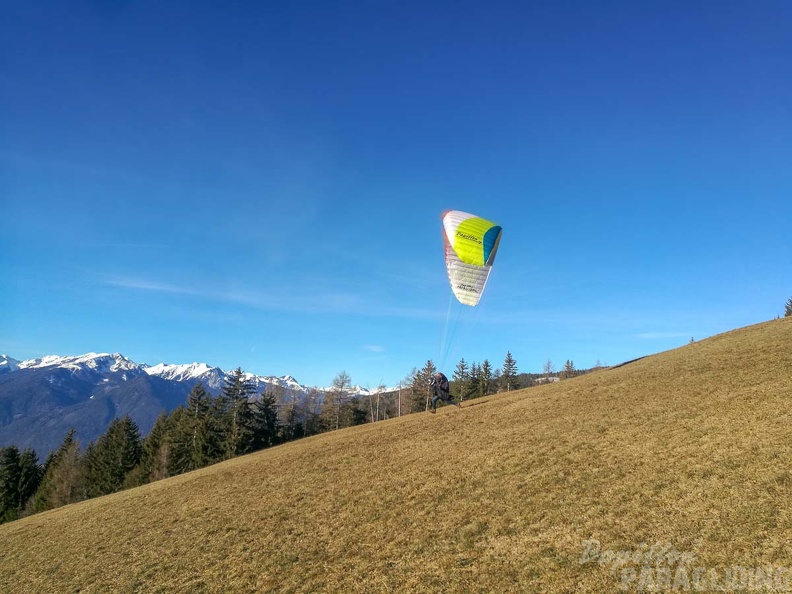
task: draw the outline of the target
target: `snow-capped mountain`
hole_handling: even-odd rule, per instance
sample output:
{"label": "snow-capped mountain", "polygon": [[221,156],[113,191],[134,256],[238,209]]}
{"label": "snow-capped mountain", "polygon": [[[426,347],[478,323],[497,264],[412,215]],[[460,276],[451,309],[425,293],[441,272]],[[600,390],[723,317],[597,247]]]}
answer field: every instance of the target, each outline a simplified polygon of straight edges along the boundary
{"label": "snow-capped mountain", "polygon": [[91,371],[101,373],[119,372],[130,371],[136,373],[142,372],[142,367],[119,353],[112,354],[102,353],[88,353],[83,355],[62,357],[54,355],[50,355],[40,358],[23,361],[18,363],[18,369],[32,369],[54,367],[75,371]]}
{"label": "snow-capped mountain", "polygon": [[[171,381],[196,383],[200,381],[207,390],[216,394],[221,390],[230,372],[205,363],[171,364],[160,363],[156,365],[139,364],[119,353],[91,353],[75,356],[64,356],[50,355],[29,360],[19,361],[5,355],[0,355],[0,373],[22,369],[37,369],[52,368],[65,369],[75,373],[79,372],[112,373],[121,372],[128,377],[134,377],[143,373]],[[258,394],[269,388],[279,388],[289,393],[295,392],[304,394],[314,390],[325,392],[331,388],[313,388],[301,384],[291,375],[281,376],[266,376],[244,373],[245,379],[254,385]],[[377,391],[353,385],[349,390],[349,394],[365,396]]]}
{"label": "snow-capped mountain", "polygon": [[6,355],[0,355],[0,374],[9,372],[18,369],[20,361],[9,357]]}
{"label": "snow-capped mountain", "polygon": [[[51,355],[23,361],[0,354],[0,447],[13,444],[21,448],[31,447],[43,456],[57,448],[69,429],[74,428],[79,441],[85,446],[102,434],[113,419],[129,415],[137,424],[144,435],[149,432],[159,414],[185,404],[189,392],[199,382],[213,395],[219,394],[231,373],[205,363],[148,365],[137,363],[119,353],[89,353],[78,356],[61,356]],[[255,388],[251,400],[266,392],[273,393],[277,401],[293,403],[308,410],[319,406],[327,389],[317,389],[302,385],[292,376],[261,376],[247,373],[243,376]],[[374,392],[358,387],[347,389],[348,396],[364,397]]]}
{"label": "snow-capped mountain", "polygon": [[[178,365],[166,364],[161,364],[153,366],[142,366],[145,373],[165,379],[184,382],[201,382],[204,387],[211,392],[216,393],[220,391],[230,373],[219,368],[210,366],[205,363],[195,363]],[[312,389],[299,383],[296,379],[289,375],[281,377],[271,376],[261,376],[244,372],[243,377],[255,387],[255,392],[260,393],[269,389],[281,389],[288,393],[307,393]]]}
{"label": "snow-capped mountain", "polygon": [[[74,373],[81,372],[110,373],[120,372],[130,378],[143,373],[171,381],[196,383],[200,381],[208,391],[215,393],[220,391],[230,373],[219,368],[205,363],[175,364],[162,363],[155,365],[139,364],[119,353],[92,353],[76,356],[63,356],[51,355],[23,361],[19,361],[5,355],[0,355],[0,371],[15,371],[21,369],[36,369],[53,368],[69,370]],[[293,376],[261,376],[245,372],[244,378],[253,384],[259,393],[268,388],[281,388],[289,392],[306,393],[313,388],[301,385]]]}
{"label": "snow-capped mountain", "polygon": [[206,388],[219,390],[223,385],[226,373],[218,367],[212,367],[204,363],[193,363],[189,364],[175,365],[161,363],[153,366],[144,366],[144,370],[148,375],[155,376],[170,380],[186,382],[191,381],[194,383],[200,381]]}
{"label": "snow-capped mountain", "polygon": [[[222,370],[218,367],[211,367],[204,363],[194,363],[183,365],[175,365],[161,364],[143,368],[147,374],[171,380],[196,383],[200,381],[204,387],[211,392],[218,393],[222,388],[231,372]],[[305,394],[313,389],[300,384],[296,379],[289,375],[281,377],[273,376],[262,376],[243,372],[243,378],[254,386],[255,393],[259,394],[264,391],[280,388],[289,394],[293,392]]]}

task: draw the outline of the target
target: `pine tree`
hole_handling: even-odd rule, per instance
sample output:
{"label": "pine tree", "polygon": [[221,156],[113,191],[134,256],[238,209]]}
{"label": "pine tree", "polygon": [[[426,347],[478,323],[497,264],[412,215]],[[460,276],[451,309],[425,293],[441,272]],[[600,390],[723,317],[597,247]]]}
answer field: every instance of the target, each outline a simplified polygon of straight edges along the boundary
{"label": "pine tree", "polygon": [[212,403],[211,398],[199,381],[192,389],[187,400],[187,406],[183,413],[180,413],[178,427],[173,423],[171,440],[177,460],[176,465],[178,473],[186,472],[204,467],[210,463],[213,446],[212,439],[210,411]]}
{"label": "pine tree", "polygon": [[577,374],[574,365],[574,363],[570,360],[566,360],[564,368],[562,375],[563,379],[568,379],[573,377]]}
{"label": "pine tree", "polygon": [[192,427],[187,409],[183,406],[179,406],[168,415],[168,431],[161,447],[167,454],[167,474],[172,477],[195,469],[192,456]]}
{"label": "pine tree", "polygon": [[468,392],[467,394],[468,398],[475,398],[479,396],[482,388],[482,374],[481,367],[478,363],[474,362],[471,365],[468,384]]}
{"label": "pine tree", "polygon": [[517,364],[509,351],[507,351],[502,370],[501,377],[501,383],[503,387],[507,392],[520,387],[517,377],[518,372],[517,369]]}
{"label": "pine tree", "polygon": [[209,465],[224,460],[226,456],[225,446],[229,423],[228,406],[222,393],[212,399],[208,414],[209,440]]}
{"label": "pine tree", "polygon": [[251,442],[251,449],[255,451],[273,446],[277,443],[279,434],[279,429],[276,400],[274,394],[269,391],[264,391],[257,400],[252,403],[251,412],[252,429]]}
{"label": "pine tree", "polygon": [[785,307],[785,317],[789,317],[792,316],[792,297],[786,302]]}
{"label": "pine tree", "polygon": [[142,456],[142,439],[139,427],[135,421],[128,415],[121,419],[118,433],[115,437],[115,442],[114,446],[115,458],[113,461],[114,490],[119,490],[122,488],[126,475],[139,463]]}
{"label": "pine tree", "polygon": [[27,505],[32,499],[41,482],[43,474],[43,468],[38,462],[38,457],[34,450],[30,449],[26,449],[21,453],[19,461],[20,468],[19,479],[18,500],[17,504],[20,515],[23,515]]}
{"label": "pine tree", "polygon": [[418,372],[413,387],[414,399],[420,399],[420,406],[417,410],[428,410],[430,400],[433,395],[432,386],[431,382],[434,375],[438,370],[432,360],[427,360],[423,368]]}
{"label": "pine tree", "polygon": [[159,415],[147,437],[143,440],[140,463],[127,475],[124,485],[126,489],[169,477],[168,465],[170,454],[169,450],[168,435],[170,427],[169,416],[164,412]]}
{"label": "pine tree", "polygon": [[222,395],[221,402],[223,411],[226,412],[224,425],[225,431],[223,442],[224,455],[226,459],[249,452],[250,443],[250,404],[249,399],[256,389],[246,377],[241,368],[237,368],[229,375],[222,389]]}
{"label": "pine tree", "polygon": [[128,473],[137,466],[141,459],[142,451],[142,444],[138,426],[128,415],[122,419],[114,418],[106,431],[86,455],[87,467],[87,487],[88,495],[92,497],[110,494],[121,489]]}
{"label": "pine tree", "polygon": [[40,484],[33,498],[30,508],[33,513],[58,507],[86,499],[86,493],[85,476],[86,472],[85,463],[80,451],[80,447],[75,437],[75,431],[71,428],[58,450],[50,457],[45,465],[45,471]]}
{"label": "pine tree", "polygon": [[18,449],[14,445],[0,449],[0,523],[14,520],[18,517],[19,499],[20,469],[20,454]]}
{"label": "pine tree", "polygon": [[457,398],[461,402],[465,399],[468,380],[468,367],[464,358],[462,358],[457,365],[453,374],[454,387],[456,388]]}
{"label": "pine tree", "polygon": [[479,383],[479,396],[487,395],[491,393],[493,382],[493,371],[491,365],[486,358],[481,365],[481,379]]}

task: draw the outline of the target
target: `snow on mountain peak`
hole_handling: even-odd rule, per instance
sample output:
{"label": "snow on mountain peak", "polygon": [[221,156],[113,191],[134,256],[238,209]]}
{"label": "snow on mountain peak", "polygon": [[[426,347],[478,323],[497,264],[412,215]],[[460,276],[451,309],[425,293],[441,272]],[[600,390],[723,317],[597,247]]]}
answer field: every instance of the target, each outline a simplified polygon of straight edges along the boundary
{"label": "snow on mountain peak", "polygon": [[[21,362],[5,355],[0,355],[0,373],[12,372],[20,369],[30,369],[56,367],[76,372],[86,372],[105,373],[124,372],[124,380],[127,372],[132,372],[130,378],[143,373],[167,380],[183,382],[200,382],[209,390],[214,393],[220,392],[225,384],[230,373],[204,363],[196,362],[178,365],[161,363],[153,366],[137,364],[119,353],[97,353],[92,352],[77,356],[64,356],[50,355]],[[301,385],[292,375],[276,376],[262,376],[246,372],[242,375],[246,381],[252,384],[256,393],[274,390],[287,394],[312,392],[311,388]],[[377,392],[354,385],[349,389],[348,393],[364,396]],[[320,391],[327,391],[331,388],[316,388]]]}
{"label": "snow on mountain peak", "polygon": [[0,355],[0,372],[4,372],[13,371],[19,368],[20,361],[3,354],[4,355]]}
{"label": "snow on mountain peak", "polygon": [[119,353],[110,354],[89,352],[83,355],[61,357],[63,356],[50,355],[43,357],[24,361],[18,364],[20,369],[42,368],[55,366],[75,371],[84,369],[88,369],[99,372],[111,372],[137,370],[141,367]]}
{"label": "snow on mountain peak", "polygon": [[145,372],[150,375],[177,381],[200,380],[212,385],[214,380],[220,377],[224,373],[218,368],[209,366],[205,363],[199,363],[195,362],[190,364],[184,364],[178,365],[161,363],[157,365],[143,368]]}
{"label": "snow on mountain peak", "polygon": [[57,365],[61,362],[66,360],[69,358],[55,355],[48,355],[43,357],[34,359],[25,360],[19,363],[19,368],[24,369],[48,367]]}

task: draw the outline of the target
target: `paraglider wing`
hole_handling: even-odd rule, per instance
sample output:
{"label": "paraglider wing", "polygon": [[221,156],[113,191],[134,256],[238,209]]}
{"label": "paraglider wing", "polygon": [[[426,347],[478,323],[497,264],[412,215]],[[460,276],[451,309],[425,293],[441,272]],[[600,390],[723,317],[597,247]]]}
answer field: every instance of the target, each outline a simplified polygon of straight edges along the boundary
{"label": "paraglider wing", "polygon": [[496,224],[471,214],[455,210],[444,212],[442,219],[444,230],[445,258],[448,275],[453,293],[462,304],[474,306],[479,303],[498,249],[502,228]]}

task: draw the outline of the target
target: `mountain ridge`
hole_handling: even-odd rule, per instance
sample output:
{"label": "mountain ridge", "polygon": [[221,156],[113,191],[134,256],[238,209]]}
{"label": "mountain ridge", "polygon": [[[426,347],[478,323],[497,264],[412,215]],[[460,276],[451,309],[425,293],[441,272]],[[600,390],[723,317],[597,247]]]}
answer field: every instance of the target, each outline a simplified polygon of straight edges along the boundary
{"label": "mountain ridge", "polygon": [[[234,370],[224,370],[217,366],[213,366],[203,362],[195,362],[184,364],[159,363],[155,365],[137,363],[120,353],[103,353],[90,352],[82,355],[49,355],[21,361],[4,354],[0,354],[0,371],[4,369],[8,372],[24,369],[55,367],[77,370],[88,368],[96,370],[119,371],[119,370],[142,371],[148,374],[176,381],[185,381],[196,380],[213,389],[219,389],[223,383],[217,383],[217,377],[226,378]],[[282,376],[253,374],[244,371],[243,378],[256,384],[257,388],[269,385],[278,385],[292,390],[297,389],[306,392],[313,390],[323,392],[330,391],[330,387],[309,386],[302,384],[290,374]],[[363,396],[376,393],[376,391],[358,386],[351,386],[348,391],[352,394]]]}
{"label": "mountain ridge", "polygon": [[[144,436],[149,432],[159,414],[170,411],[185,403],[190,390],[199,382],[213,395],[218,395],[230,373],[205,363],[147,365],[137,363],[120,353],[89,353],[73,356],[50,355],[21,361],[7,355],[0,355],[0,447],[13,444],[20,448],[33,448],[41,457],[56,449],[68,431],[74,427],[77,439],[84,445],[96,440],[106,429],[114,418],[128,415],[135,421]],[[289,400],[299,405],[313,399],[320,402],[327,388],[316,388],[302,385],[292,376],[266,376],[244,373],[244,377],[253,387],[253,399],[264,392],[273,392],[279,401]],[[357,387],[348,389],[349,396],[365,396],[373,392]]]}

